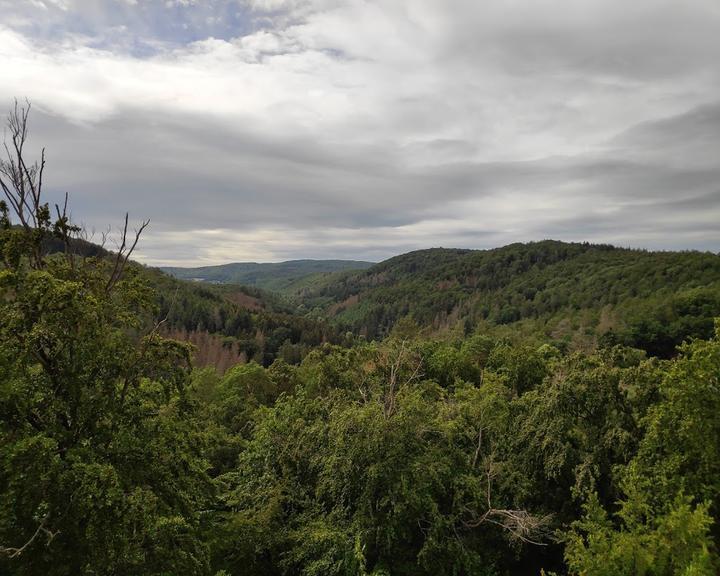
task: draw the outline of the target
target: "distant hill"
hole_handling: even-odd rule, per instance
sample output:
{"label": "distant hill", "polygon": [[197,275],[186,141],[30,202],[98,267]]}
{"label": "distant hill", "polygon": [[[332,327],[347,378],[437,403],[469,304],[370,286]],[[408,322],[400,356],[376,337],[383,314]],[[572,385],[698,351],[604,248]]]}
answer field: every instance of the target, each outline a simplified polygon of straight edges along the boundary
{"label": "distant hill", "polygon": [[392,258],[362,271],[334,275],[320,280],[300,294],[303,307],[317,315],[333,318],[342,328],[377,338],[385,336],[401,318],[410,318],[421,327],[443,329],[461,325],[466,332],[482,327],[489,330],[503,329],[506,334],[533,333],[570,342],[577,346],[594,346],[600,341],[617,341],[645,349],[655,355],[668,356],[685,337],[711,335],[713,328],[713,316],[720,316],[720,255],[699,252],[654,252],[618,248],[607,245],[542,241],[487,250],[433,249],[416,251]]}
{"label": "distant hill", "polygon": [[310,276],[352,270],[364,270],[374,265],[370,262],[346,260],[294,260],[278,263],[264,263],[244,262],[194,268],[174,267],[166,267],[161,269],[165,272],[180,279],[217,284],[240,284],[280,292],[295,292],[307,284]]}

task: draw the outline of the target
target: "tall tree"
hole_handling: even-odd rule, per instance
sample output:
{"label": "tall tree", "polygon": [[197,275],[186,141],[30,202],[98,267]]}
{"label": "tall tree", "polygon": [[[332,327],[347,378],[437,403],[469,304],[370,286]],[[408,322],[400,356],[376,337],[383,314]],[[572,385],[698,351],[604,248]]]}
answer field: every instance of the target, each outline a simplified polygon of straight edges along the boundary
{"label": "tall tree", "polygon": [[201,574],[207,572],[207,553],[197,535],[198,515],[211,493],[191,405],[183,391],[188,372],[188,346],[159,336],[159,322],[152,322],[154,297],[129,261],[146,222],[134,236],[128,233],[127,216],[117,251],[110,255],[80,256],[80,229],[70,222],[66,203],[52,210],[43,198],[44,150],[38,162],[28,162],[26,152],[30,106],[16,104],[7,120],[6,158],[0,161],[0,186],[6,198],[0,203],[0,528],[0,572],[7,574]]}

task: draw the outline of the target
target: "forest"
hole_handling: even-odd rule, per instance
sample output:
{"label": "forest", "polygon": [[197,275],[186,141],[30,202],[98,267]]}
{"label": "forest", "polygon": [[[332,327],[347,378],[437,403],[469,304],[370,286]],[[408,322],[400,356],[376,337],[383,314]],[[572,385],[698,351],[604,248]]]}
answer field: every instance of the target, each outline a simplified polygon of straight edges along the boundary
{"label": "forest", "polygon": [[144,227],[131,234],[126,216],[120,244],[112,250],[87,243],[64,205],[50,206],[43,196],[44,153],[36,163],[24,157],[28,110],[20,105],[10,114],[8,155],[0,166],[0,410],[0,573],[12,576],[140,575],[433,576],[437,575],[710,576],[720,571],[720,321],[720,255],[695,252],[654,253],[608,246],[547,241],[482,251],[432,249],[399,256],[369,268],[314,277],[293,295],[277,295],[254,287],[210,286],[184,282],[132,261]]}

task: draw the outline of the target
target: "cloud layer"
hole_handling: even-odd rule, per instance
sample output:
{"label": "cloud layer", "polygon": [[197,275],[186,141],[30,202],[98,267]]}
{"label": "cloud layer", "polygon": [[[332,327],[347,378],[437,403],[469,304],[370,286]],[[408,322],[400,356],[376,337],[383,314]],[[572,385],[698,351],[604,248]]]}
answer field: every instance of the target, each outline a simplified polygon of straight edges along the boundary
{"label": "cloud layer", "polygon": [[630,4],[616,0],[495,0],[491,1],[229,0],[36,0],[23,4],[0,0],[5,19],[0,28],[0,104],[25,95],[34,103],[33,138],[49,149],[48,177],[55,193],[70,191],[76,219],[100,229],[129,213],[153,220],[140,255],[148,263],[190,265],[245,260],[338,257],[378,259],[412,249],[433,246],[484,247],[545,238],[598,241],[652,248],[720,249],[720,42],[720,6],[713,0],[637,0]]}

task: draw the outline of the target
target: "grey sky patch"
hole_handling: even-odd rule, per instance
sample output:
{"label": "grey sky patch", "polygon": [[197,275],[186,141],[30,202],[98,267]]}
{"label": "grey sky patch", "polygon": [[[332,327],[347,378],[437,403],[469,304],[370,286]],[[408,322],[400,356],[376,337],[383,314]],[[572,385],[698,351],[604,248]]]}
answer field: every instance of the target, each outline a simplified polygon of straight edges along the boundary
{"label": "grey sky patch", "polygon": [[0,28],[0,56],[5,64],[0,102],[8,106],[13,96],[27,96],[34,102],[33,139],[47,146],[49,189],[54,198],[70,191],[76,219],[100,230],[120,220],[125,211],[152,221],[139,257],[158,264],[209,264],[232,260],[280,260],[304,257],[380,259],[412,249],[434,246],[483,247],[547,238],[600,241],[652,248],[720,249],[720,194],[720,63],[720,9],[714,0],[639,0],[630,4],[616,0],[526,0],[518,2],[307,0],[41,0],[25,4],[0,0],[5,19]]}

